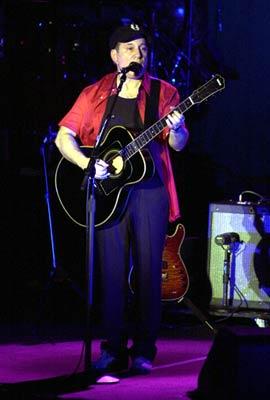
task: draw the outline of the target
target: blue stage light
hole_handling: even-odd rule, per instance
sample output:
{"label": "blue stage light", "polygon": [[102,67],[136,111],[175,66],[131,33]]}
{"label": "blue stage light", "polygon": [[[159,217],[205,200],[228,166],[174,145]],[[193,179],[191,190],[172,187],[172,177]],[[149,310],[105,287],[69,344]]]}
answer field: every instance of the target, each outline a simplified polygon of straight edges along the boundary
{"label": "blue stage light", "polygon": [[175,11],[175,16],[178,18],[183,18],[185,15],[185,8],[183,7],[177,7]]}

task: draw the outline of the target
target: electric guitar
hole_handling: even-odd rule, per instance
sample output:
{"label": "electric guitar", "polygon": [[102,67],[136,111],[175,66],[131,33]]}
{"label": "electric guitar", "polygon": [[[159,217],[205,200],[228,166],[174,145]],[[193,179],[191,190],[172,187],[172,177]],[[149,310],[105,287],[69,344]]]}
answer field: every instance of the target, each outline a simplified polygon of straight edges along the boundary
{"label": "electric guitar", "polygon": [[[181,301],[189,289],[189,275],[180,254],[181,247],[185,237],[185,229],[182,224],[178,224],[173,234],[166,236],[162,259],[162,301]],[[134,295],[134,268],[132,267],[129,274],[128,280],[129,288]]]}
{"label": "electric guitar", "polygon": [[[95,226],[98,227],[104,224],[120,217],[124,210],[132,189],[132,185],[141,181],[148,174],[148,168],[146,159],[142,151],[143,148],[162,132],[167,125],[166,120],[168,114],[134,138],[132,134],[125,128],[120,126],[115,126],[107,132],[99,148],[99,153],[96,158],[102,159],[109,164],[110,176],[103,180],[95,180],[97,202],[96,200]],[[57,165],[55,173],[55,183],[56,193],[60,203],[65,212],[76,224],[85,227],[85,194],[80,189],[80,183],[82,180],[82,172],[79,168],[62,157]],[[221,90],[225,88],[225,83],[224,78],[219,75],[215,75],[212,79],[196,90],[187,98],[177,106],[171,112],[175,110],[184,113],[194,105],[200,103]],[[71,176],[76,174],[76,178],[77,186],[71,188]],[[91,156],[91,147],[84,147],[80,147],[87,155]],[[77,207],[78,201],[82,206]]]}

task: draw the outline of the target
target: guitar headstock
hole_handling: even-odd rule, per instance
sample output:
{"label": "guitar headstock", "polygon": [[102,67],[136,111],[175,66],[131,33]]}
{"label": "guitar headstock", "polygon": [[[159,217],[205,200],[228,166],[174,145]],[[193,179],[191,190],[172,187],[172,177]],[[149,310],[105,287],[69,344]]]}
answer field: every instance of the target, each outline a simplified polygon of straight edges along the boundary
{"label": "guitar headstock", "polygon": [[217,74],[214,76],[207,82],[202,86],[196,90],[192,93],[191,98],[194,103],[200,103],[205,100],[209,97],[222,90],[225,88],[225,80],[221,75]]}

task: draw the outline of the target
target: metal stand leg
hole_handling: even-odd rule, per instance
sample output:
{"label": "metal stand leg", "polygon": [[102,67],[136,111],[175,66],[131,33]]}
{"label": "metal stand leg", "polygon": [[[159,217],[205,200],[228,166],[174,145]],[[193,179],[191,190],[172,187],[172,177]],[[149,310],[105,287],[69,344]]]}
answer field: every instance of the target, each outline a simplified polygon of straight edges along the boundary
{"label": "metal stand leg", "polygon": [[209,322],[207,318],[198,307],[194,305],[194,304],[188,297],[184,297],[182,301],[190,308],[196,317],[200,320],[215,334],[217,333],[217,329]]}

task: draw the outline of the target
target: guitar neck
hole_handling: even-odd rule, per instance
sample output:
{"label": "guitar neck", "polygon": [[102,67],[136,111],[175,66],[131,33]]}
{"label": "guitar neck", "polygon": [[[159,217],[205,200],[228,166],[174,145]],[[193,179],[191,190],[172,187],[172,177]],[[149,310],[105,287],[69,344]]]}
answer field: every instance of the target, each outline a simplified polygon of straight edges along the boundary
{"label": "guitar neck", "polygon": [[157,136],[158,136],[167,125],[166,120],[167,116],[174,111],[178,111],[182,114],[192,107],[194,103],[192,100],[191,96],[190,96],[162,118],[147,129],[138,136],[131,142],[121,150],[121,155],[125,161],[127,160],[140,150],[150,142]]}
{"label": "guitar neck", "polygon": [[183,114],[185,112],[195,104],[199,103],[205,100],[209,97],[221,90],[225,88],[224,78],[217,74],[211,79],[202,86],[196,90],[187,98],[167,114],[161,119],[155,123],[145,131],[138,136],[119,152],[124,161],[130,158],[141,149],[157,136],[167,125],[166,120],[167,116],[176,110]]}

